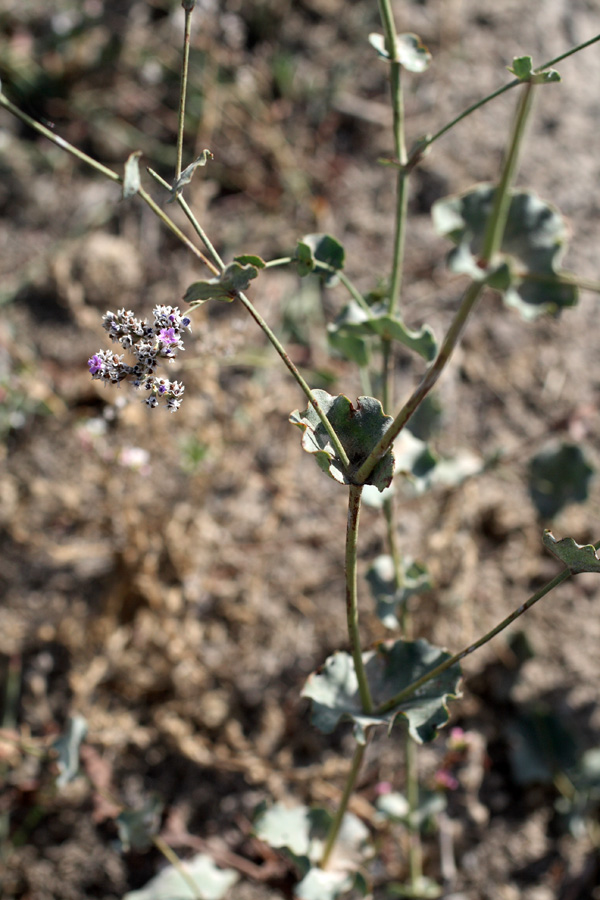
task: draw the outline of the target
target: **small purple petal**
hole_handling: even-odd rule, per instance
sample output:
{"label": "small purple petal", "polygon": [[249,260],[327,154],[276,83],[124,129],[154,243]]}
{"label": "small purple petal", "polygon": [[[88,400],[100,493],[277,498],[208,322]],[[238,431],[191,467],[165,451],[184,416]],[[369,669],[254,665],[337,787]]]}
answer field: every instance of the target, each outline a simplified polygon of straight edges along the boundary
{"label": "small purple petal", "polygon": [[164,344],[169,344],[176,343],[178,340],[174,327],[161,329],[159,333],[159,337],[160,341]]}
{"label": "small purple petal", "polygon": [[90,374],[94,375],[101,371],[103,366],[103,362],[97,354],[94,354],[88,361],[88,365]]}

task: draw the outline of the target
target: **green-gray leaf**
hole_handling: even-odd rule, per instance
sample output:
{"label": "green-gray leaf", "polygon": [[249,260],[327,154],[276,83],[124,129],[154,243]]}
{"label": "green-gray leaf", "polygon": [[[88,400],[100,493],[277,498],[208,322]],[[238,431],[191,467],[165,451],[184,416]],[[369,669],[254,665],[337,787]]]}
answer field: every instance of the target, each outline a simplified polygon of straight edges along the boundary
{"label": "green-gray leaf", "polygon": [[184,302],[198,306],[211,299],[229,302],[235,299],[239,292],[247,289],[251,281],[258,276],[258,269],[255,265],[232,262],[224,270],[219,277],[193,283],[188,287],[183,298]]}
{"label": "green-gray leaf", "polygon": [[214,158],[212,153],[209,149],[204,149],[201,155],[194,160],[190,165],[185,168],[171,189],[171,194],[168,203],[173,202],[184,186],[190,183],[197,168],[205,166],[208,160]]}
{"label": "green-gray leaf", "polygon": [[[354,722],[356,739],[364,743],[367,727],[384,724],[390,731],[399,714],[407,719],[410,734],[419,743],[431,741],[448,719],[447,699],[458,696],[458,684],[461,676],[459,664],[454,665],[386,713],[380,714],[363,712],[358,687],[358,682],[352,658],[348,653],[338,652],[327,659],[323,666],[308,678],[302,693],[313,700],[312,723],[324,733],[331,733],[341,720],[348,719]],[[376,649],[362,654],[375,708],[384,703],[450,658],[449,654],[423,640],[411,642],[399,641],[379,644]]]}
{"label": "green-gray leaf", "polygon": [[87,733],[88,728],[86,720],[80,716],[75,716],[70,718],[64,733],[54,741],[53,748],[58,754],[57,762],[60,773],[56,780],[56,784],[59,788],[70,782],[77,776],[79,769],[79,749]]}
{"label": "green-gray leaf", "polygon": [[532,192],[513,192],[499,257],[482,269],[479,258],[495,194],[495,185],[482,184],[461,195],[445,198],[435,203],[432,210],[434,225],[437,231],[454,242],[458,246],[449,254],[448,261],[450,268],[489,284],[502,293],[506,304],[517,308],[525,319],[532,319],[544,313],[557,314],[563,308],[576,305],[578,298],[577,287],[561,280],[560,262],[566,248],[567,229],[559,212],[552,206],[542,201]]}
{"label": "green-gray leaf", "polygon": [[543,542],[550,552],[567,566],[573,574],[588,572],[600,573],[600,559],[595,548],[592,544],[580,545],[571,537],[556,540],[550,531],[546,530],[543,536]]}
{"label": "green-gray leaf", "polygon": [[119,838],[125,850],[145,851],[151,846],[153,836],[158,833],[163,806],[161,799],[156,795],[151,795],[140,809],[127,809],[122,811],[116,819]]}
{"label": "green-gray leaf", "polygon": [[306,235],[298,241],[295,257],[298,274],[302,277],[314,271],[320,263],[329,268],[320,270],[326,286],[332,287],[337,283],[338,279],[336,272],[343,268],[345,261],[345,252],[341,243],[328,234],[315,233]]}
{"label": "green-gray leaf", "polygon": [[[384,414],[380,401],[371,397],[359,397],[354,405],[343,395],[333,396],[322,390],[314,390],[313,395],[335,430],[348,456],[352,470],[356,471],[386,431],[392,421],[391,417]],[[305,451],[314,455],[318,466],[335,480],[343,484],[351,483],[324,427],[313,406],[309,405],[303,412],[296,410],[289,416],[289,421],[303,431],[302,446]],[[374,485],[381,491],[390,484],[394,471],[394,458],[391,449],[376,465],[366,483]]]}
{"label": "green-gray leaf", "polygon": [[437,344],[431,328],[426,325],[419,330],[410,330],[398,316],[390,316],[383,304],[378,304],[372,307],[369,313],[352,299],[343,309],[335,322],[328,326],[329,339],[334,346],[335,340],[344,337],[364,337],[377,336],[384,339],[395,341],[416,352],[427,361],[432,361],[437,351]]}
{"label": "green-gray leaf", "polygon": [[507,69],[523,82],[530,82],[534,84],[544,84],[560,82],[561,78],[560,74],[555,69],[548,69],[538,72],[533,67],[532,56],[524,56],[513,59],[513,66]]}
{"label": "green-gray leaf", "polygon": [[233,869],[219,869],[210,857],[204,854],[198,854],[189,860],[181,861],[180,865],[188,877],[196,886],[195,891],[179,870],[172,866],[167,867],[141,889],[129,892],[124,896],[122,900],[222,900],[237,881],[239,876]]}
{"label": "green-gray leaf", "polygon": [[595,471],[586,459],[579,445],[562,443],[557,446],[551,446],[537,454],[530,462],[529,475],[529,488],[531,497],[540,515],[545,518],[553,518],[566,504],[584,502],[588,496],[589,480]]}

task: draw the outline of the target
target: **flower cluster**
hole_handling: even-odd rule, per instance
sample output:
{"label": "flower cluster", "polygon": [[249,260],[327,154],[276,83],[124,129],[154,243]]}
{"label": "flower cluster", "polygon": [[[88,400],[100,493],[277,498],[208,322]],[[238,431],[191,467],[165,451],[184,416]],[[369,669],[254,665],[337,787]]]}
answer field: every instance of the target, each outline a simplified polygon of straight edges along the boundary
{"label": "flower cluster", "polygon": [[184,385],[180,382],[157,377],[155,373],[161,360],[172,361],[183,347],[182,331],[191,331],[190,318],[181,314],[178,308],[160,305],[153,310],[154,319],[152,323],[136,318],[131,310],[120,309],[115,313],[109,311],[103,318],[103,326],[112,341],[120,344],[124,351],[129,351],[136,361],[132,366],[124,361],[124,355],[101,349],[88,360],[89,370],[93,378],[112,384],[126,380],[136,388],[146,391],[145,403],[152,408],[158,406],[160,401],[164,401],[169,411],[174,412],[179,408],[184,391]]}

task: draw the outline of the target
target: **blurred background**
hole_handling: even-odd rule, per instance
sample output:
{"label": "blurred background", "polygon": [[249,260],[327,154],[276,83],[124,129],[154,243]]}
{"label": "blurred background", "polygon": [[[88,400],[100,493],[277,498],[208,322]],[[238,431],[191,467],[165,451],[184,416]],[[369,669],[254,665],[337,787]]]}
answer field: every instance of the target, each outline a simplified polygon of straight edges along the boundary
{"label": "blurred background", "polygon": [[[256,327],[236,304],[209,304],[197,312],[176,375],[187,385],[180,412],[149,411],[127,387],[105,389],[88,375],[87,358],[107,344],[101,315],[124,306],[143,318],[158,304],[179,305],[188,284],[208,275],[140,200],[121,201],[119,188],[0,110],[0,709],[7,736],[0,744],[1,896],[25,900],[116,898],[147,883],[161,865],[157,850],[123,852],[113,820],[121,805],[139,809],[155,793],[163,803],[162,832],[183,857],[203,846],[247,876],[230,891],[233,900],[290,896],[291,871],[268,872],[273,856],[250,837],[252,811],[265,798],[329,804],[339,799],[351,744],[347,728],[327,739],[312,729],[300,689],[309,673],[346,642],[342,567],[347,495],[301,452],[299,434],[286,420],[305,401]],[[366,41],[380,27],[375,0],[198,0],[193,18],[184,166],[209,147],[215,159],[197,172],[185,196],[224,259],[255,252],[270,260],[290,253],[303,233],[328,231],[345,245],[347,274],[366,292],[388,276],[393,233],[393,172],[377,162],[393,153],[386,67]],[[491,627],[558,571],[540,543],[544,526],[584,543],[600,538],[598,479],[586,484],[587,502],[543,511],[531,495],[531,459],[566,444],[578,446],[592,469],[600,459],[598,298],[584,291],[579,306],[556,319],[525,323],[491,294],[485,297],[437,393],[435,414],[420,434],[441,458],[457,459],[468,450],[484,473],[424,492],[408,480],[398,485],[402,551],[429,565],[434,587],[414,604],[415,634],[456,651]],[[465,665],[464,698],[452,706],[452,723],[473,735],[470,760],[456,768],[456,786],[443,790],[434,778],[447,756],[445,735],[421,754],[422,782],[446,809],[426,838],[426,870],[468,900],[590,900],[600,883],[597,811],[600,765],[593,755],[600,728],[599,594],[594,575],[566,584]],[[133,150],[170,182],[174,172],[183,10],[168,0],[5,0],[0,11],[0,76],[4,93],[29,115],[118,172]],[[395,4],[398,30],[418,33],[434,56],[428,72],[405,78],[408,144],[507,81],[512,57],[529,53],[536,66],[597,33],[600,9],[596,2],[409,0]],[[590,280],[598,277],[600,58],[596,46],[558,65],[564,82],[540,90],[519,178],[565,214],[572,235],[565,266]],[[403,312],[408,326],[431,325],[440,338],[465,285],[444,267],[447,244],[433,233],[429,211],[434,200],[497,176],[516,95],[510,91],[441,138],[412,178]],[[324,329],[347,300],[342,293],[279,268],[261,275],[248,293],[312,385],[354,398],[362,389],[354,367],[329,351]],[[373,742],[355,809],[374,828],[377,783],[403,788],[402,741],[394,736]],[[49,745],[77,714],[89,723],[80,778],[57,790],[52,767],[27,749]],[[403,839],[381,832],[381,885],[407,876]],[[366,509],[362,521],[361,574],[385,546],[378,510]],[[405,353],[397,361],[398,398],[409,395],[425,364]],[[365,640],[386,638],[363,585]],[[146,175],[144,185],[163,204],[167,195]],[[450,843],[457,872],[439,850]],[[179,208],[167,210],[190,233]]]}

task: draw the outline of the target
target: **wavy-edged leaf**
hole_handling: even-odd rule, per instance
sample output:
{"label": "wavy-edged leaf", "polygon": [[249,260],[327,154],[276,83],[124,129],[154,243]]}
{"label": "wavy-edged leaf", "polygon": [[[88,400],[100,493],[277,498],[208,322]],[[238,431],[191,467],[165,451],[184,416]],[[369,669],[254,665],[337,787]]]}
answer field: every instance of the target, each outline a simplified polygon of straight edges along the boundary
{"label": "wavy-edged leaf", "polygon": [[398,589],[395,583],[394,564],[391,556],[385,554],[377,557],[367,572],[366,577],[373,598],[375,602],[376,614],[385,627],[393,630],[401,626],[398,617],[410,597],[430,590],[432,586],[430,577],[427,567],[422,563],[408,559],[402,560],[402,586]]}
{"label": "wavy-edged leaf", "polygon": [[[313,395],[333,427],[348,456],[352,470],[357,470],[386,431],[392,421],[392,417],[385,415],[379,400],[371,397],[359,397],[354,405],[343,395],[333,396],[322,390],[314,390]],[[295,410],[288,420],[303,431],[302,446],[305,451],[314,455],[318,466],[335,480],[343,484],[349,484],[350,480],[335,452],[329,436],[314,408],[310,405],[302,412]],[[367,480],[367,484],[373,484],[381,491],[391,483],[394,470],[394,458],[391,449],[378,463]]]}
{"label": "wavy-edged leaf", "polygon": [[229,302],[233,301],[240,291],[246,290],[252,280],[258,276],[259,267],[249,263],[232,262],[224,270],[219,277],[192,283],[187,289],[183,298],[184,302],[191,304],[196,308],[211,299]]}
{"label": "wavy-edged leaf", "polygon": [[[398,62],[407,70],[416,73],[421,73],[427,69],[431,61],[431,54],[418,36],[412,33],[404,33],[397,36],[396,41],[396,51],[394,61]],[[368,37],[369,42],[377,52],[380,57],[391,62],[391,57],[387,50],[384,36],[377,33],[371,33]]]}
{"label": "wavy-edged leaf", "polygon": [[142,150],[137,150],[130,154],[125,164],[122,194],[123,199],[128,199],[138,193],[141,183],[139,164],[139,160],[142,155]]}
{"label": "wavy-edged leaf", "polygon": [[530,82],[534,84],[543,84],[556,83],[561,81],[561,77],[557,70],[552,69],[548,69],[538,72],[533,68],[532,56],[524,56],[513,59],[513,66],[507,69],[520,80],[524,82]]}
{"label": "wavy-edged leaf", "polygon": [[481,184],[463,194],[436,201],[432,209],[434,225],[437,231],[458,245],[448,256],[448,264],[452,270],[467,274],[490,285],[501,292],[507,305],[517,308],[525,319],[533,319],[544,313],[556,315],[563,308],[574,306],[578,300],[577,286],[561,281],[560,263],[566,247],[567,229],[560,213],[532,192],[512,192],[508,217],[499,256],[487,266],[482,266],[479,257],[495,194],[495,185]]}
{"label": "wavy-edged leaf", "polygon": [[[458,685],[461,674],[459,665],[455,664],[436,678],[422,686],[416,693],[385,714],[367,714],[363,711],[358,688],[358,682],[352,658],[347,652],[337,652],[327,659],[322,667],[310,675],[301,694],[312,699],[312,722],[322,732],[331,733],[342,719],[354,722],[356,739],[363,744],[366,730],[369,726],[384,725],[390,730],[399,715],[407,718],[410,735],[419,743],[428,742],[434,739],[438,731],[448,720],[447,700],[458,696]],[[362,654],[375,707],[386,702],[449,658],[449,654],[424,640],[410,641],[399,640],[379,644],[376,649]]]}
{"label": "wavy-edged leaf", "polygon": [[342,244],[330,235],[321,233],[314,233],[303,236],[298,242],[295,254],[298,274],[302,277],[314,271],[317,263],[323,263],[335,271],[320,272],[327,286],[332,287],[337,283],[338,279],[336,272],[344,268],[345,260],[345,251]]}
{"label": "wavy-edged leaf", "polygon": [[234,257],[234,261],[238,263],[243,266],[250,265],[258,269],[263,269],[266,265],[265,261],[260,256],[251,254],[242,254]]}
{"label": "wavy-edged leaf", "polygon": [[590,464],[579,446],[571,443],[562,443],[557,446],[553,445],[541,451],[531,460],[529,468],[529,489],[531,498],[541,516],[545,518],[552,518],[565,506],[570,503],[582,503],[587,499],[590,479],[594,472],[594,468]]}
{"label": "wavy-edged leaf", "polygon": [[592,544],[582,545],[576,543],[574,539],[569,537],[558,540],[554,538],[550,530],[545,530],[543,537],[544,544],[554,556],[564,563],[574,574],[586,572],[600,573],[600,559],[595,548]]}
{"label": "wavy-edged leaf", "polygon": [[199,854],[188,860],[181,861],[180,865],[188,877],[197,886],[195,891],[179,870],[169,865],[141,889],[129,892],[124,896],[122,900],[222,900],[238,880],[238,873],[231,869],[221,869],[217,867],[211,857],[205,854]]}
{"label": "wavy-edged leaf", "polygon": [[168,203],[173,202],[184,186],[190,183],[197,168],[203,167],[207,164],[208,160],[215,158],[210,150],[204,149],[201,155],[195,159],[192,163],[185,168],[174,184],[171,189],[171,194]]}
{"label": "wavy-edged leaf", "polygon": [[416,352],[427,361],[432,361],[437,352],[437,344],[431,328],[426,325],[418,330],[411,330],[397,316],[390,316],[383,305],[376,305],[368,312],[352,299],[344,308],[334,322],[328,326],[329,341],[335,346],[335,341],[344,338],[360,338],[376,336],[399,343]]}

